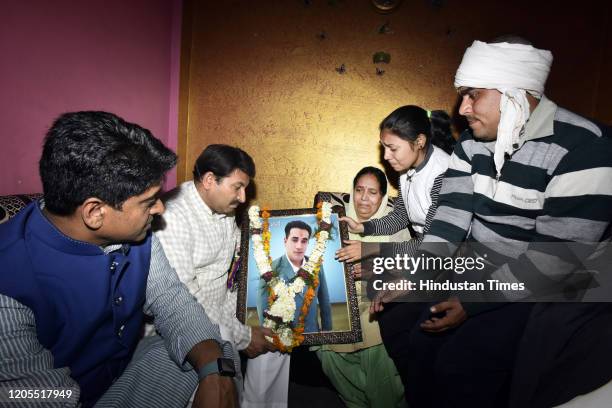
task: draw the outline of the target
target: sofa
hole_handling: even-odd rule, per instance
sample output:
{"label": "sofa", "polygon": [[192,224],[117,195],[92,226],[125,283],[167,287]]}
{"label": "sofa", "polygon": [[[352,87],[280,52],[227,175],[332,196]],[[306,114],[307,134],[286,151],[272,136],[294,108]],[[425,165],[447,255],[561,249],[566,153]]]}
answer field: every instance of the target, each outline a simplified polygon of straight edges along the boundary
{"label": "sofa", "polygon": [[24,207],[31,202],[38,199],[42,197],[42,194],[16,194],[14,195],[8,195],[0,196],[0,224],[5,222],[16,214]]}

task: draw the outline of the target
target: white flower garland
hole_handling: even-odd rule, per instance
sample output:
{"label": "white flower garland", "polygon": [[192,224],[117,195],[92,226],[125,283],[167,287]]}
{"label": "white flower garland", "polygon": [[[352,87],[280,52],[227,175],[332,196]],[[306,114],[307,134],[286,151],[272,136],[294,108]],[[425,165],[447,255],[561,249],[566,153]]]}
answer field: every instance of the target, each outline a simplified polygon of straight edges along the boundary
{"label": "white flower garland", "polygon": [[[265,312],[263,327],[270,327],[278,336],[281,343],[290,350],[294,342],[294,333],[290,325],[294,321],[296,307],[295,294],[302,292],[306,284],[301,276],[297,275],[289,285],[282,279],[276,277],[268,283],[277,297]],[[262,235],[263,222],[260,216],[260,207],[251,205],[248,212],[252,232],[253,252],[254,258],[261,276],[272,272],[271,260],[264,246]],[[322,230],[318,232],[315,246],[308,260],[302,269],[311,275],[320,265],[330,235],[327,231]],[[321,223],[331,224],[331,218],[332,208],[330,202],[323,202],[321,209]]]}

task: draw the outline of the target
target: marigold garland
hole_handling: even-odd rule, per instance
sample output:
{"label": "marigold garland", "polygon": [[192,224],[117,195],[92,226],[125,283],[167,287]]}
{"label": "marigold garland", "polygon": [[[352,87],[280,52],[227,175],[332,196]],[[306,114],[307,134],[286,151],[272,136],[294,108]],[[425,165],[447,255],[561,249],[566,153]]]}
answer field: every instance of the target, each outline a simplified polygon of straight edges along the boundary
{"label": "marigold garland", "polygon": [[[260,213],[259,206],[252,206],[249,210],[250,227],[253,244],[253,254],[262,279],[268,292],[268,307],[264,312],[264,321],[263,326],[271,328],[274,333],[272,340],[275,345],[280,351],[289,352],[295,347],[301,344],[304,339],[304,323],[319,284],[318,276],[321,266],[331,226],[331,204],[327,202],[318,202],[317,207],[317,214],[318,229],[315,234],[316,244],[307,263],[297,272],[296,276],[287,282],[279,278],[278,274],[271,268],[269,219],[270,213],[265,209]],[[306,288],[305,298],[295,325],[295,294],[301,292]]]}

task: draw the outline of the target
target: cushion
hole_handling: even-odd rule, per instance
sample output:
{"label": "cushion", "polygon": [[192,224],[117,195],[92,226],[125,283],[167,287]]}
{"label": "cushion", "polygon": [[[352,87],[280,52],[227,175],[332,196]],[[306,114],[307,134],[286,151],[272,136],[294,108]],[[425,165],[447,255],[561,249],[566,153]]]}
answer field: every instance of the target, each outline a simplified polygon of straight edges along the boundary
{"label": "cushion", "polygon": [[38,199],[42,197],[42,194],[20,194],[16,195],[10,195],[0,196],[0,224],[5,222],[16,214],[29,203]]}

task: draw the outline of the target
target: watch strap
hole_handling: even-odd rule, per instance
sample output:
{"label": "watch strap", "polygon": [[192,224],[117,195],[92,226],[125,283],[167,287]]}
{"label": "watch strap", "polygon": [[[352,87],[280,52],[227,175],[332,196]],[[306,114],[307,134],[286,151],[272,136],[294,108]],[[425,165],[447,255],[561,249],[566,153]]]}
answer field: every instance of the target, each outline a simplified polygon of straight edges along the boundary
{"label": "watch strap", "polygon": [[200,381],[210,374],[220,373],[218,360],[216,359],[202,366],[198,371],[198,380]]}
{"label": "watch strap", "polygon": [[208,363],[203,365],[198,371],[198,380],[200,381],[210,374],[218,374],[222,376],[227,376],[234,377],[236,373],[233,360],[225,358],[218,358]]}

